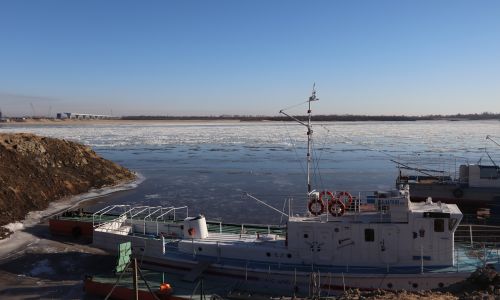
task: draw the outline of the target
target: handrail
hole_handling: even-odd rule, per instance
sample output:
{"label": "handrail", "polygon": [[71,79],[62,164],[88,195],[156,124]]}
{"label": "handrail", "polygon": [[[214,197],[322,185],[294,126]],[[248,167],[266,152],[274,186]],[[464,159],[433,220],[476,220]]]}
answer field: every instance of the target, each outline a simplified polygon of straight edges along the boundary
{"label": "handrail", "polygon": [[151,207],[150,210],[156,208],[156,210],[155,210],[144,217],[144,221],[149,217],[150,217],[156,213],[157,212],[162,210],[164,208],[160,206],[156,206],[158,207]]}
{"label": "handrail", "polygon": [[166,207],[171,209],[168,210],[168,211],[158,216],[156,219],[157,220],[161,217],[162,217],[167,214],[171,212],[172,211],[174,211],[174,222],[175,220],[175,211],[177,210],[184,209],[185,207],[186,211],[186,217],[190,216],[188,214],[188,207],[186,206],[182,206],[180,207]]}
{"label": "handrail", "polygon": [[118,207],[130,207],[130,205],[110,205],[112,206],[107,206],[103,208],[92,214],[93,227],[95,227],[95,217],[98,213],[99,215],[99,223],[102,219],[102,215],[103,215],[109,212]]}

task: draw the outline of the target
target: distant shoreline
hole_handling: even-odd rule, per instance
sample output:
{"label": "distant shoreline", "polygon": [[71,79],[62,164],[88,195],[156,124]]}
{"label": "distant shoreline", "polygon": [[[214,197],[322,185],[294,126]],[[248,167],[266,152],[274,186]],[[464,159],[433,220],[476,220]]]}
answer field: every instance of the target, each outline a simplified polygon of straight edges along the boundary
{"label": "distant shoreline", "polygon": [[[4,124],[13,125],[17,124],[21,125],[26,124],[32,125],[36,124],[45,125],[68,125],[73,124],[77,125],[94,124],[133,124],[142,123],[146,124],[163,123],[185,123],[189,122],[206,123],[221,123],[255,122],[278,121],[290,121],[290,118],[283,116],[253,116],[231,115],[223,115],[221,116],[127,116],[104,119],[66,119],[44,118],[39,117],[33,118],[28,117],[20,118],[5,118],[0,120],[0,124]],[[455,121],[500,120],[500,114],[486,113],[480,114],[435,115],[417,116],[399,116],[395,115],[391,116],[375,115],[313,115],[313,121],[320,121],[351,122],[376,121]],[[294,117],[305,122],[308,116],[303,115]]]}

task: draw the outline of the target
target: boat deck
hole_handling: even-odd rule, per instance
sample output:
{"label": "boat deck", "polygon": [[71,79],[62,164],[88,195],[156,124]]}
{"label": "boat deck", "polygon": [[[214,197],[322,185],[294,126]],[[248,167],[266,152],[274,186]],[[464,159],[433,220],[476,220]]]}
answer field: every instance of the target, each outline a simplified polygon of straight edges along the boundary
{"label": "boat deck", "polygon": [[408,266],[394,267],[389,265],[384,267],[373,267],[342,265],[328,266],[312,264],[308,265],[300,264],[289,264],[251,261],[240,259],[230,259],[196,254],[180,252],[175,243],[165,243],[165,258],[178,259],[190,262],[207,261],[220,266],[224,267],[241,269],[250,271],[277,272],[315,272],[337,274],[358,274],[364,276],[368,274],[420,274],[424,273],[431,274],[454,273],[465,272],[470,273],[474,271],[479,267],[488,266],[494,266],[497,270],[500,266],[500,249],[496,248],[484,248],[474,249],[467,245],[457,245],[455,252],[456,265],[452,266],[428,266],[424,260],[423,267]]}

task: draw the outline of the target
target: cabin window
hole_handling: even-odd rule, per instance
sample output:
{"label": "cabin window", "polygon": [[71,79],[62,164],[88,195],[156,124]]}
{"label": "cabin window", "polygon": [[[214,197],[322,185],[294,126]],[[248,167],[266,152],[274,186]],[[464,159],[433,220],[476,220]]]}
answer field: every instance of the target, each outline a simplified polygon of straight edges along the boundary
{"label": "cabin window", "polygon": [[375,239],[374,229],[368,228],[366,229],[365,229],[364,233],[365,237],[365,241],[368,242],[373,242]]}
{"label": "cabin window", "polygon": [[480,179],[498,179],[500,175],[500,168],[496,166],[480,166]]}
{"label": "cabin window", "polygon": [[444,223],[444,219],[434,219],[434,232],[444,232],[444,227],[445,229]]}

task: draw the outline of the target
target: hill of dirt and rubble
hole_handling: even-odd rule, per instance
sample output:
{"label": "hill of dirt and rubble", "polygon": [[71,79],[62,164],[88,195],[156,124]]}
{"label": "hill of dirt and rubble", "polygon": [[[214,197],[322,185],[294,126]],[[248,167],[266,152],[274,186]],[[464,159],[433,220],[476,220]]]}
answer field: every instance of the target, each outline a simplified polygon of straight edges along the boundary
{"label": "hill of dirt and rubble", "polygon": [[[100,157],[89,147],[74,142],[22,133],[13,134],[9,133],[0,133],[0,226],[16,221],[23,220],[28,212],[38,210],[43,210],[47,208],[50,202],[74,195],[86,192],[93,188],[98,188],[115,185],[122,182],[131,180],[135,178],[135,174],[123,167]],[[0,238],[7,236],[9,232],[1,226]]]}

